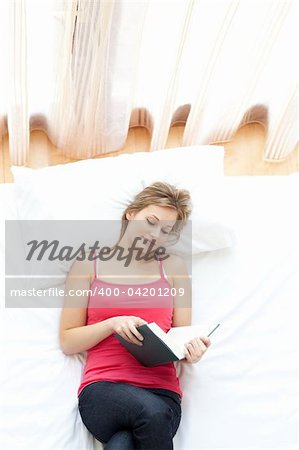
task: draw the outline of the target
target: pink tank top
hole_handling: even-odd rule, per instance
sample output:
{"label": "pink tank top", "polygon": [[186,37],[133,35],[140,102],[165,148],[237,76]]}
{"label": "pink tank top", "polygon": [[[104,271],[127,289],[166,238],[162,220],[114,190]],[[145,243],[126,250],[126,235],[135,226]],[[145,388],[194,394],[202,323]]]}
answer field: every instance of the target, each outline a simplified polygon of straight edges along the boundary
{"label": "pink tank top", "polygon": [[[171,328],[173,313],[173,298],[171,294],[171,286],[165,276],[162,261],[159,259],[160,279],[152,282],[140,284],[116,284],[100,280],[97,275],[96,264],[97,260],[95,260],[95,274],[90,286],[91,292],[88,303],[87,316],[87,326],[115,316],[128,315],[138,316],[148,322],[155,322],[166,332]],[[106,381],[126,383],[145,388],[159,388],[171,390],[182,396],[182,393],[174,364],[170,363],[153,367],[145,367],[126,350],[112,334],[87,351],[87,357],[80,384],[77,394],[79,396],[84,387],[96,381]]]}

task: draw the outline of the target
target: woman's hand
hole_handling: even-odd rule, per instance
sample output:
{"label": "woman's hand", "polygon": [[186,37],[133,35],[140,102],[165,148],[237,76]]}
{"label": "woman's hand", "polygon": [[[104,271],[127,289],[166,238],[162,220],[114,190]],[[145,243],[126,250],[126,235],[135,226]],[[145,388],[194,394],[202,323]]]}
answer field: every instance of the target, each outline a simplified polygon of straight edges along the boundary
{"label": "woman's hand", "polygon": [[112,331],[120,335],[127,341],[141,346],[142,344],[143,337],[138,331],[136,327],[148,323],[140,317],[132,316],[117,316],[109,319]]}
{"label": "woman's hand", "polygon": [[207,350],[211,343],[209,338],[205,336],[199,336],[201,337],[196,337],[192,339],[192,340],[185,344],[186,352],[185,360],[182,360],[188,363],[195,363],[199,361]]}

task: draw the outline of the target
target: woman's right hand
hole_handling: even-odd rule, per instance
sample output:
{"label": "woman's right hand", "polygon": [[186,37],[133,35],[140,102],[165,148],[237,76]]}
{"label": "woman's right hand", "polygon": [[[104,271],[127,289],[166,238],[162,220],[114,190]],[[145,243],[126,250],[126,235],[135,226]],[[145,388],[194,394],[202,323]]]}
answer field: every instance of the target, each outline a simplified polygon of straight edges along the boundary
{"label": "woman's right hand", "polygon": [[140,317],[132,316],[117,316],[109,319],[112,331],[120,335],[127,341],[141,346],[142,344],[143,337],[138,331],[136,327],[148,323]]}

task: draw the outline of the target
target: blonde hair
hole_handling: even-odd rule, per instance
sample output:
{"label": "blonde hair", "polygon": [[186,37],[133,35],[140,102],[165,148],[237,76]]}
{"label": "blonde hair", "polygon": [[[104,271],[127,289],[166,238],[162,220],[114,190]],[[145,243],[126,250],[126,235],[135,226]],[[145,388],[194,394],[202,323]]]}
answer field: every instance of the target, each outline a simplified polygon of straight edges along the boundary
{"label": "blonde hair", "polygon": [[187,221],[190,215],[192,210],[191,197],[189,191],[184,189],[179,189],[172,185],[165,182],[158,181],[143,189],[140,193],[139,192],[123,212],[121,220],[121,229],[118,243],[122,238],[128,225],[127,213],[132,212],[138,213],[138,212],[151,205],[164,206],[169,207],[177,211],[177,217],[176,222],[170,234],[176,236],[176,241],[179,239],[180,233]]}

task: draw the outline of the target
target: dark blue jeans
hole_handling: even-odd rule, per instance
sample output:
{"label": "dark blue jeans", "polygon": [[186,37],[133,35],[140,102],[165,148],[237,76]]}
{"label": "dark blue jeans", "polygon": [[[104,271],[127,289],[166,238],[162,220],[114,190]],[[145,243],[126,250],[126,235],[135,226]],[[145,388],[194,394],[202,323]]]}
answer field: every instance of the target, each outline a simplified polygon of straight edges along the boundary
{"label": "dark blue jeans", "polygon": [[104,444],[105,450],[173,450],[173,438],[179,426],[181,415],[181,397],[174,392],[163,389],[154,389],[142,388],[127,384],[102,381],[88,384],[79,395],[78,406],[83,423],[95,438]]}

